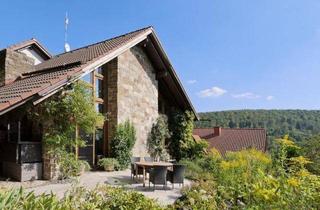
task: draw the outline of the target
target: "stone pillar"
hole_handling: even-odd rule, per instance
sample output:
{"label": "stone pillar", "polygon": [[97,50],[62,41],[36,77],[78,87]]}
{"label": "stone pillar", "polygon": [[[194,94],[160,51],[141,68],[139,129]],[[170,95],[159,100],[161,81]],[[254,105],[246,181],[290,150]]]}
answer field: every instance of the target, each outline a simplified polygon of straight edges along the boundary
{"label": "stone pillar", "polygon": [[117,98],[118,90],[118,59],[116,58],[111,61],[107,63],[105,67],[106,69],[106,76],[107,94],[105,94],[106,98],[104,100],[106,104],[107,118],[108,118],[104,136],[105,144],[104,148],[106,149],[105,154],[110,154],[110,142],[114,135],[118,121],[118,96]]}
{"label": "stone pillar", "polygon": [[60,174],[59,166],[56,159],[53,154],[48,153],[48,152],[43,143],[43,179],[48,180],[56,180],[59,178]]}

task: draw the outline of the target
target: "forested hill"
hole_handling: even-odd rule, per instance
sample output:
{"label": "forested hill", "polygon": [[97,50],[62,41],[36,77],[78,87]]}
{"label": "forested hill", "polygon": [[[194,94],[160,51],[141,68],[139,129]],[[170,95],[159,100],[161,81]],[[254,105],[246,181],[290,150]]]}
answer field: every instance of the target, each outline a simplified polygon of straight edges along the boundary
{"label": "forested hill", "polygon": [[259,110],[241,110],[237,111],[229,111],[211,112],[199,113],[201,120],[195,123],[195,127],[208,127],[219,126],[233,128],[266,128],[269,137],[271,138],[280,137],[287,134],[294,139],[299,142],[305,138],[315,134],[320,134],[320,110]]}

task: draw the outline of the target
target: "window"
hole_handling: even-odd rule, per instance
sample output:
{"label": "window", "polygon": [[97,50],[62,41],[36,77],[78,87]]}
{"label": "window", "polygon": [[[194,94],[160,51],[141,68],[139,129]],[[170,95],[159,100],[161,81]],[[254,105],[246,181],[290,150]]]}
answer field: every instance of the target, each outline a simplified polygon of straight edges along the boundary
{"label": "window", "polygon": [[95,143],[96,155],[102,155],[103,153],[103,139],[104,141],[103,129],[97,129],[95,133]]}
{"label": "window", "polygon": [[90,84],[92,83],[92,78],[91,80],[92,76],[92,73],[91,72],[87,74],[81,78],[82,80]]}
{"label": "window", "polygon": [[100,113],[104,113],[104,105],[100,103],[96,103],[95,107],[96,105],[96,111]]}
{"label": "window", "polygon": [[100,75],[103,76],[103,71],[102,67],[98,67],[95,72]]}
{"label": "window", "polygon": [[101,78],[96,78],[95,83],[95,89],[96,97],[99,98],[103,99],[104,95],[103,97],[103,80],[99,79]]}

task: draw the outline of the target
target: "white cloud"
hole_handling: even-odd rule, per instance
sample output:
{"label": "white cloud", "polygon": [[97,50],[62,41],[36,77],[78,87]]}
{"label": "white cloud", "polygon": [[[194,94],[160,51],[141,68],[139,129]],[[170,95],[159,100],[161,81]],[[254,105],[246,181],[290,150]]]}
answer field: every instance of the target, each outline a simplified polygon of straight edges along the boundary
{"label": "white cloud", "polygon": [[250,92],[244,92],[246,93],[236,94],[232,95],[233,98],[237,98],[241,99],[239,98],[250,99],[255,99],[260,98],[260,95],[255,94]]}
{"label": "white cloud", "polygon": [[266,99],[266,100],[270,101],[274,99],[274,96],[270,95],[271,96],[267,96]]}
{"label": "white cloud", "polygon": [[203,98],[210,97],[218,97],[224,95],[227,91],[219,87],[214,87],[207,89],[203,90],[198,93],[198,96]]}
{"label": "white cloud", "polygon": [[198,81],[196,80],[188,80],[187,83],[190,84],[194,84]]}

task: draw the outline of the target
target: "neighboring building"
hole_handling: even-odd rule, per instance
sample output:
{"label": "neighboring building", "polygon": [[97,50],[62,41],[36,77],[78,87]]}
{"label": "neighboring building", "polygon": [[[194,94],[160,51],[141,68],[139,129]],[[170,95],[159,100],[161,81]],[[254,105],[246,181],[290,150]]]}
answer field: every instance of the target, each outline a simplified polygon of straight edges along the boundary
{"label": "neighboring building", "polygon": [[173,109],[193,111],[197,115],[186,93],[156,35],[153,27],[148,27],[94,44],[54,56],[50,55],[40,43],[33,39],[7,48],[0,51],[0,162],[3,175],[10,176],[20,180],[36,179],[41,178],[43,173],[47,178],[46,163],[42,157],[42,126],[28,121],[23,110],[24,106],[36,105],[62,90],[62,88],[80,79],[90,83],[93,89],[97,111],[108,115],[108,120],[102,128],[97,129],[94,135],[84,135],[88,146],[79,150],[79,158],[89,161],[91,164],[95,164],[98,155],[109,156],[109,144],[115,131],[116,125],[129,119],[134,125],[137,131],[137,141],[133,150],[133,156],[147,156],[146,144],[147,138],[153,124],[160,113],[166,114]]}
{"label": "neighboring building", "polygon": [[254,148],[261,151],[265,152],[267,148],[267,139],[266,130],[257,128],[258,129],[252,128],[227,128],[216,127],[212,128],[200,128],[194,129],[193,134],[195,140],[202,139],[206,140],[208,143],[210,148],[214,148],[218,150],[223,157],[227,151],[238,151],[250,148]]}

